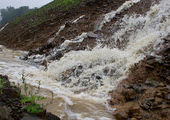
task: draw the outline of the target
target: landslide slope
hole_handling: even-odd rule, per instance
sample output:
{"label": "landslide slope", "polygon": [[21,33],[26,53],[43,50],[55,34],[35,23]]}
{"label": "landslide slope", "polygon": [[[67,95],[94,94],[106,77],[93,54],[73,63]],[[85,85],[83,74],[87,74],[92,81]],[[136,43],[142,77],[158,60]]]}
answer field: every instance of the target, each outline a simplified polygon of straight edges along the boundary
{"label": "landslide slope", "polygon": [[[63,40],[62,36],[66,37],[64,39],[70,39],[82,33],[82,32],[93,31],[96,24],[96,21],[104,14],[111,11],[111,10],[115,10],[127,0],[100,0],[102,1],[94,0],[54,0],[54,1],[38,9],[36,9],[28,13],[21,17],[14,20],[7,25],[4,30],[0,32],[0,44],[2,44],[8,47],[13,49],[28,50],[32,49],[37,48],[45,44],[49,38],[54,37],[55,34],[59,29],[61,25],[68,23],[67,30],[64,30],[67,32],[61,33],[60,38],[56,38],[58,42],[59,41]],[[85,17],[79,21],[79,23],[75,25],[69,25],[69,21],[75,20],[81,16],[84,15]]]}

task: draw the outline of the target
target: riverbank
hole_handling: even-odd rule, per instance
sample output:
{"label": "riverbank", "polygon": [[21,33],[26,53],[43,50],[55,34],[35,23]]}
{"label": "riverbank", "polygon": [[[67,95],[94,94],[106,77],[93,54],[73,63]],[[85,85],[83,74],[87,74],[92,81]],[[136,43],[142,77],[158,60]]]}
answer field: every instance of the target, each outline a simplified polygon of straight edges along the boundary
{"label": "riverbank", "polygon": [[[83,3],[79,6],[73,8],[68,11],[63,11],[57,12],[57,18],[46,22],[34,29],[29,29],[24,32],[25,28],[21,29],[16,26],[12,29],[5,28],[0,34],[0,42],[13,50],[0,46],[0,73],[8,76],[10,81],[18,84],[22,84],[23,72],[27,84],[31,86],[31,90],[38,88],[41,83],[41,89],[49,92],[41,92],[43,96],[51,96],[55,98],[54,103],[45,108],[63,120],[82,120],[86,119],[95,120],[114,120],[114,116],[118,119],[126,120],[127,119],[136,120],[168,119],[169,109],[169,49],[170,11],[169,1],[165,0],[115,0],[114,1],[108,0],[96,1],[98,0],[90,0]],[[14,49],[29,50],[28,52],[20,51]]]}
{"label": "riverbank", "polygon": [[[46,112],[46,110],[43,110],[43,107],[41,112],[38,112],[38,109],[35,109],[35,111],[31,110],[30,112],[36,112],[34,113],[30,113],[26,111],[29,109],[24,109],[26,106],[26,104],[30,105],[30,101],[29,101],[26,103],[21,102],[25,99],[22,98],[22,95],[19,94],[20,88],[18,88],[15,86],[11,86],[7,76],[0,75],[0,120],[28,120],[32,119],[37,120],[61,120],[58,117],[50,113]],[[32,108],[34,107],[33,105]]]}
{"label": "riverbank", "polygon": [[119,120],[131,119],[132,120],[169,120],[170,118],[169,113],[170,115],[170,60],[170,35],[167,36],[167,37],[162,40],[163,41],[163,45],[161,50],[157,52],[157,57],[153,56],[148,56],[143,60],[136,64],[135,65],[130,71],[128,78],[124,79],[118,86],[115,90],[110,93],[112,97],[110,101],[110,105],[114,108],[116,108],[116,109],[113,113],[116,117]]}

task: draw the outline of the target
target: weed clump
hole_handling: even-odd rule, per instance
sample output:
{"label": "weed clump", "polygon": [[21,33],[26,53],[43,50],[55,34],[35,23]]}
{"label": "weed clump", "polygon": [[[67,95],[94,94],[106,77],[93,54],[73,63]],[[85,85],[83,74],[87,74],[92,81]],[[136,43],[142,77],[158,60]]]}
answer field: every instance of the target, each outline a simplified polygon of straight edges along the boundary
{"label": "weed clump", "polygon": [[45,98],[41,96],[38,96],[38,91],[39,93],[41,83],[39,81],[38,85],[39,83],[38,90],[37,89],[36,93],[29,92],[28,89],[28,84],[27,86],[24,72],[23,70],[22,77],[22,82],[24,89],[24,95],[21,95],[21,91],[19,91],[19,94],[21,98],[21,103],[23,104],[23,108],[22,109],[27,111],[29,113],[34,114],[41,113],[45,110],[43,109],[44,105],[42,104],[43,105],[37,104],[37,101],[44,100]]}

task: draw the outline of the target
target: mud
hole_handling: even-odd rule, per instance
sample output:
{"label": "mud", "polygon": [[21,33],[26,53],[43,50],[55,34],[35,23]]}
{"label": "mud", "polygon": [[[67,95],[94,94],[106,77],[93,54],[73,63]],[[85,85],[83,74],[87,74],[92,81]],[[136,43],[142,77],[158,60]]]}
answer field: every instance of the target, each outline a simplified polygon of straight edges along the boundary
{"label": "mud", "polygon": [[112,91],[111,93],[112,99],[111,97],[110,103],[112,107],[117,109],[113,112],[113,113],[118,120],[124,120],[128,119],[133,120],[169,120],[170,118],[169,113],[170,115],[170,101],[169,103],[170,97],[170,69],[169,71],[170,63],[170,58],[169,60],[170,54],[170,46],[169,40],[170,36],[169,36],[164,39],[164,47],[159,51],[156,53],[160,56],[158,57],[148,56],[143,60],[134,66],[131,71],[127,79],[125,79],[118,85],[117,89]]}

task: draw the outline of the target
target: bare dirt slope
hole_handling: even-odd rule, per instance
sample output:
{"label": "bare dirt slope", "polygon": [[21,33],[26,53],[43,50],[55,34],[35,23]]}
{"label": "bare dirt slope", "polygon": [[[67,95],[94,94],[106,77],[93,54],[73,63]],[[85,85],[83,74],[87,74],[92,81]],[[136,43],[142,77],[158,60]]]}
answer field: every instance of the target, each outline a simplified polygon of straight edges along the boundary
{"label": "bare dirt slope", "polygon": [[[57,44],[61,44],[62,41],[66,39],[70,39],[75,37],[83,32],[93,31],[94,29],[95,23],[98,18],[103,14],[108,12],[112,10],[115,10],[127,0],[100,0],[102,1],[94,0],[86,0],[88,1],[82,3],[78,6],[76,6],[65,11],[65,10],[52,11],[48,14],[56,14],[56,18],[54,19],[50,19],[43,23],[38,25],[36,28],[29,28],[22,26],[18,25],[14,26],[11,29],[10,24],[6,27],[6,29],[1,32],[0,33],[0,44],[4,44],[6,46],[10,48],[16,49],[27,50],[33,49],[41,46],[45,44],[49,38],[54,37],[55,33],[58,31],[60,26],[67,23],[66,29],[65,29],[63,33],[62,31],[60,36],[56,38]],[[78,18],[83,15],[85,15],[86,16],[77,23],[79,24],[70,24],[69,20],[70,21],[72,21]]]}

